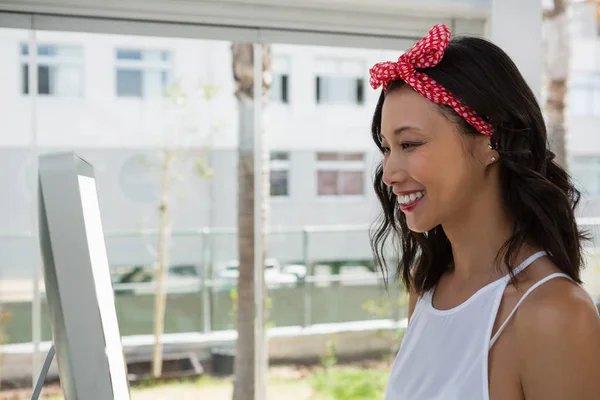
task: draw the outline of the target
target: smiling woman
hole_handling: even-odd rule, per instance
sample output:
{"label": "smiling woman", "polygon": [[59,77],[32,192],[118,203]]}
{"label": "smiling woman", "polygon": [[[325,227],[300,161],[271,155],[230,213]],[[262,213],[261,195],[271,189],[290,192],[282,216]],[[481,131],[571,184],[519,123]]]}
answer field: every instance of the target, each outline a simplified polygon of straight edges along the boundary
{"label": "smiling woman", "polygon": [[450,40],[450,30],[440,24],[396,62],[377,63],[371,70],[371,86],[383,88],[373,119],[372,136],[384,158],[376,173],[374,187],[384,212],[372,235],[372,245],[380,262],[384,264],[383,251],[388,240],[399,240],[401,249],[397,272],[411,292],[410,323],[388,383],[387,399],[597,399],[600,393],[600,320],[593,304],[580,285],[583,234],[578,227],[573,213],[580,198],[567,173],[554,161],[554,154],[549,150],[544,121],[537,100],[512,61],[500,48],[483,39],[468,37]]}

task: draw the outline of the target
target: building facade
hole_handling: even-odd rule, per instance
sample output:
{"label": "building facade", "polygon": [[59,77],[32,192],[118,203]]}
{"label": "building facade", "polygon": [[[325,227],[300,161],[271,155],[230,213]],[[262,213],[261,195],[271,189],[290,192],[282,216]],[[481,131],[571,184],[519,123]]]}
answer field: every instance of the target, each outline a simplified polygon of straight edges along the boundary
{"label": "building facade", "polygon": [[[195,262],[201,256],[197,240],[181,236],[178,232],[208,228],[236,228],[238,119],[232,71],[231,42],[221,41],[44,31],[37,34],[38,96],[34,105],[29,96],[29,74],[34,52],[28,46],[28,31],[3,28],[0,32],[1,69],[5,78],[0,97],[0,106],[7,111],[0,121],[1,180],[9,206],[0,207],[4,245],[13,248],[27,244],[17,236],[29,231],[35,173],[29,154],[32,124],[36,124],[39,152],[73,150],[95,165],[105,230],[112,264],[119,265],[151,262],[154,235],[139,232],[157,229],[162,165],[167,151],[175,154],[170,187],[174,262]],[[379,94],[368,86],[368,68],[375,62],[397,58],[400,51],[272,44],[272,90],[264,119],[271,166],[270,226],[299,229],[274,240],[274,251],[284,258],[301,259],[303,250],[299,239],[305,225],[368,225],[377,215],[371,185],[373,172],[379,157],[370,136],[370,120]],[[339,243],[331,242],[328,247],[367,255],[366,230],[357,235],[354,246],[339,234]],[[235,258],[235,234],[212,238],[220,259]],[[4,263],[27,264],[23,257],[28,251],[9,251]]]}

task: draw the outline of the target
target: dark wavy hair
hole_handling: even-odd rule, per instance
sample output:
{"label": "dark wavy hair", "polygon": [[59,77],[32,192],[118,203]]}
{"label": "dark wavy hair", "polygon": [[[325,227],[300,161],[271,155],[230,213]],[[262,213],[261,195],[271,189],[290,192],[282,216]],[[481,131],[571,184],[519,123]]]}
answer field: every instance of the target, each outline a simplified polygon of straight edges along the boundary
{"label": "dark wavy hair", "polygon": [[[420,70],[435,80],[494,126],[494,133],[490,141],[499,155],[499,171],[502,197],[513,221],[512,234],[497,255],[496,260],[503,259],[512,274],[518,252],[525,243],[542,247],[558,267],[575,281],[580,282],[580,270],[583,263],[582,240],[589,238],[576,224],[575,211],[581,194],[574,186],[567,172],[554,161],[555,155],[550,151],[544,119],[536,98],[515,65],[503,50],[486,40],[473,37],[459,37],[450,42],[440,63],[434,67]],[[383,164],[379,164],[374,174],[374,189],[382,207],[382,214],[369,232],[376,263],[381,267],[387,282],[387,258],[391,243],[396,249],[397,278],[402,280],[406,289],[420,293],[433,289],[444,273],[454,267],[451,245],[441,226],[437,226],[426,233],[415,233],[408,228],[404,214],[398,208],[396,197],[383,182]],[[385,93],[381,93],[372,121],[372,138],[382,152],[381,121]],[[460,131],[467,135],[481,135],[448,106],[439,106],[459,125]],[[406,85],[403,81],[392,81],[387,88],[388,94]]]}

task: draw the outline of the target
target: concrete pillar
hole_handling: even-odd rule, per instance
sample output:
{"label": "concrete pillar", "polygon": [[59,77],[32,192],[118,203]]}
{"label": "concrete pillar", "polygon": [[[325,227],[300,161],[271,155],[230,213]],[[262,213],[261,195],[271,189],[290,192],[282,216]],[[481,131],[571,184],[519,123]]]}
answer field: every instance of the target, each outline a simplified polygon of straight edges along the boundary
{"label": "concrete pillar", "polygon": [[488,29],[488,38],[503,49],[512,58],[539,100],[541,100],[542,78],[542,0],[492,0],[491,10]]}

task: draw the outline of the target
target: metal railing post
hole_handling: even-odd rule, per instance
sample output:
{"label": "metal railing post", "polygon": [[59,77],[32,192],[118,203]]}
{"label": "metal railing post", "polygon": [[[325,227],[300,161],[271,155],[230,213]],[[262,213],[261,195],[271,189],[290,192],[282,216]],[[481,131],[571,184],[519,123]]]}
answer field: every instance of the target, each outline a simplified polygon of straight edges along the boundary
{"label": "metal railing post", "polygon": [[211,267],[210,269],[212,244],[210,229],[205,227],[201,230],[202,252],[202,293],[203,315],[203,333],[209,333],[212,329],[211,323],[212,321],[212,317],[211,313],[212,309],[212,297],[209,292],[212,291],[212,284]]}
{"label": "metal railing post", "polygon": [[314,283],[312,283],[312,278],[314,273],[314,269],[310,266],[309,247],[309,231],[307,227],[303,227],[302,234],[302,245],[303,261],[306,268],[307,273],[305,279],[303,290],[304,308],[303,326],[305,327],[310,326],[311,322],[311,315],[312,305],[311,290],[310,285]]}

